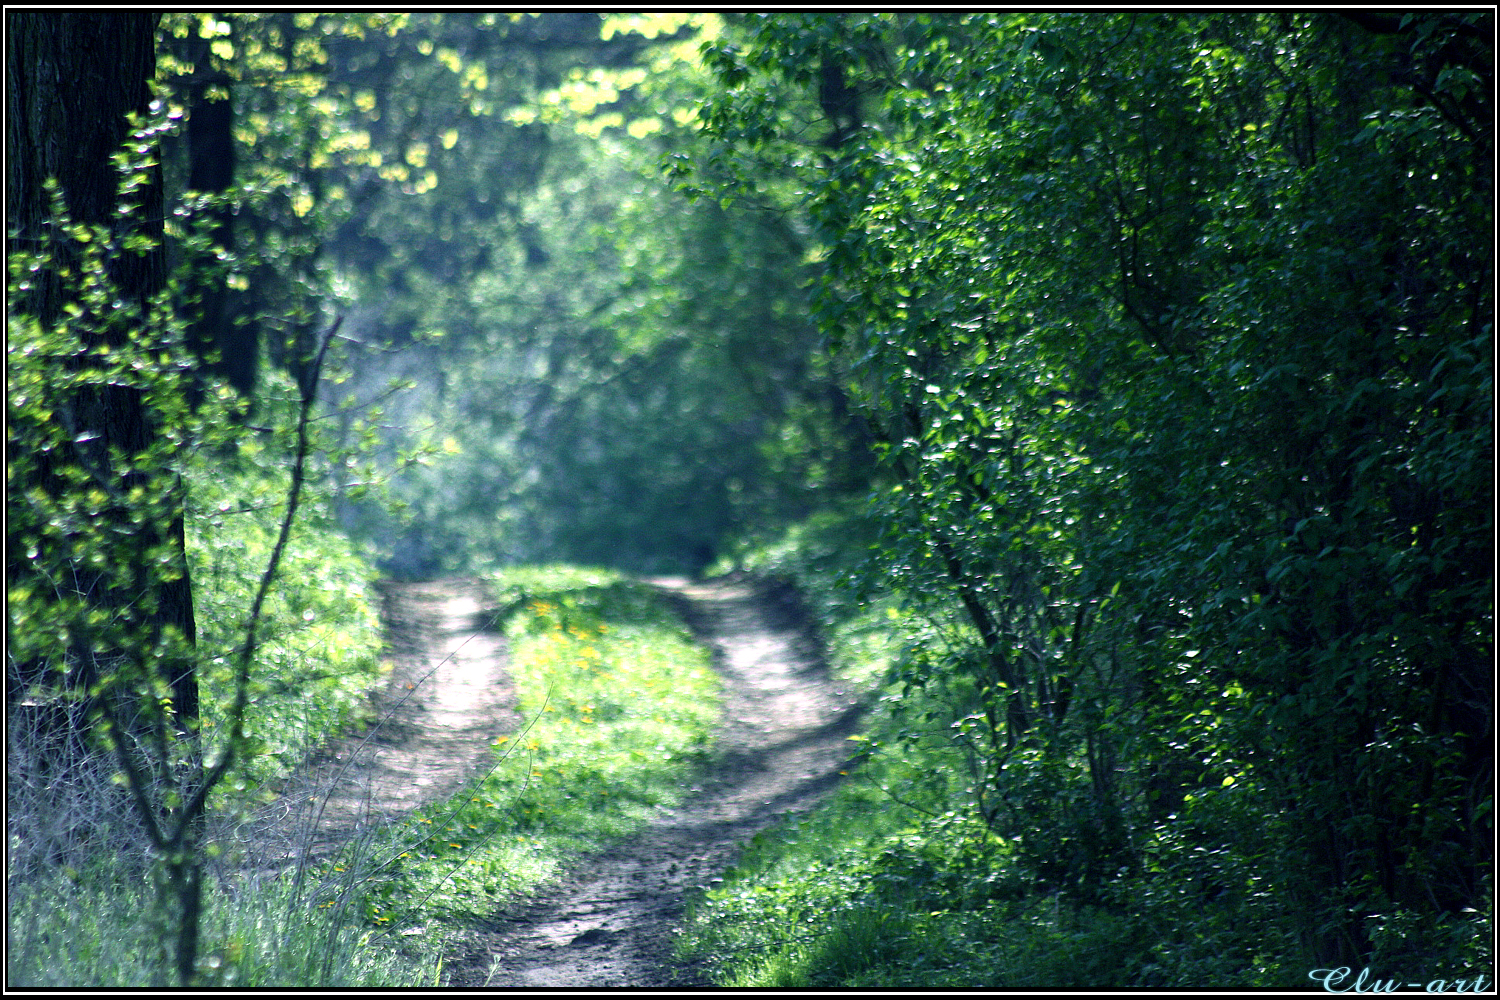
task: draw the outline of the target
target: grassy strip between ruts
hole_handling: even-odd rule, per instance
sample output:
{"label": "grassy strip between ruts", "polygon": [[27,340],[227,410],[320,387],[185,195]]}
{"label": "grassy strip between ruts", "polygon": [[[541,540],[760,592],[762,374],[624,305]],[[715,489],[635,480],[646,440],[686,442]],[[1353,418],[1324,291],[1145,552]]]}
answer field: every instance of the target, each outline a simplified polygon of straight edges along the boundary
{"label": "grassy strip between ruts", "polygon": [[[558,872],[569,857],[593,850],[638,828],[658,809],[678,801],[688,773],[707,755],[720,710],[719,680],[710,667],[707,652],[695,643],[668,604],[650,587],[609,572],[551,567],[506,570],[493,579],[496,625],[506,631],[523,730],[496,741],[497,767],[466,792],[418,812],[385,852],[339,860],[335,868],[366,872],[358,898],[368,924],[413,936],[421,929],[456,928],[487,915],[503,896],[534,887]],[[340,906],[342,897],[330,895],[323,906]]]}

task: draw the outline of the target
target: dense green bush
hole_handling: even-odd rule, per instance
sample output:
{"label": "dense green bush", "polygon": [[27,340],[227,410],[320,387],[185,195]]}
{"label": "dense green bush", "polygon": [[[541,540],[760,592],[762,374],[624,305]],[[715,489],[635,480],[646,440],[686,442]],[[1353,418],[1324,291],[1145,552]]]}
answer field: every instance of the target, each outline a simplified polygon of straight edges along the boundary
{"label": "dense green bush", "polygon": [[[258,786],[285,776],[315,744],[367,710],[367,692],[379,678],[381,641],[373,588],[374,570],[333,523],[327,482],[321,475],[301,503],[297,526],[283,555],[280,577],[263,609],[246,725],[257,745],[237,775],[239,784]],[[233,453],[195,452],[187,468],[187,547],[199,627],[198,644],[206,745],[213,746],[232,698],[234,656],[244,639],[245,618],[284,516],[289,471],[277,461],[278,443],[252,431]],[[271,376],[263,392],[260,418],[281,426],[294,404],[295,389],[284,379]]]}
{"label": "dense green bush", "polygon": [[697,191],[805,212],[823,249],[817,305],[824,334],[849,358],[855,398],[874,429],[885,477],[874,499],[884,529],[873,579],[889,583],[924,630],[901,666],[901,697],[941,702],[970,763],[977,809],[1036,888],[1125,916],[1144,891],[1179,974],[1212,951],[1246,983],[1316,965],[1369,963],[1377,933],[1424,918],[1436,941],[1486,901],[1491,844],[1493,574],[1491,184],[1491,15],[1127,15],[750,15],[706,54],[721,86],[703,113],[714,152],[683,174]]}

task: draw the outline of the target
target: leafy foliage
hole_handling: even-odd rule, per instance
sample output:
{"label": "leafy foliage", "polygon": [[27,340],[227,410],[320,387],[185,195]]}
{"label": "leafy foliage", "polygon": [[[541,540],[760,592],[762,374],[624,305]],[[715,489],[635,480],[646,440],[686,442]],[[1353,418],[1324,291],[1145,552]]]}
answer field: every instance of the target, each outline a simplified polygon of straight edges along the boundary
{"label": "leafy foliage", "polygon": [[1482,901],[1487,867],[1492,581],[1489,575],[1492,317],[1487,102],[1463,83],[1492,74],[1482,16],[1419,15],[1367,25],[1330,15],[938,16],[920,15],[751,16],[706,54],[723,87],[703,115],[715,143],[691,183],[729,198],[784,198],[808,213],[827,268],[817,293],[820,326],[846,357],[891,480],[875,500],[887,526],[879,568],[947,641],[917,646],[902,673],[909,692],[937,686],[956,696],[956,729],[975,766],[974,804],[1038,885],[1086,905],[1123,905],[1124,886],[1209,885],[1289,961],[1359,964],[1370,957],[1374,927],[1401,912],[1436,920]]}
{"label": "leafy foliage", "polygon": [[[388,328],[396,319],[432,340],[409,357],[369,356],[363,392],[389,373],[412,378],[420,388],[394,404],[410,431],[391,457],[424,441],[438,447],[427,466],[402,473],[396,492],[411,505],[405,524],[364,508],[349,513],[362,534],[381,539],[397,572],[420,575],[493,561],[503,564],[559,558],[649,572],[699,570],[724,553],[737,533],[808,514],[821,497],[862,489],[869,461],[803,303],[805,231],[781,218],[674,199],[656,168],[658,154],[694,144],[685,106],[708,82],[677,36],[687,29],[630,21],[600,25],[590,68],[579,67],[546,89],[539,69],[531,93],[519,77],[511,82],[517,105],[502,119],[473,126],[512,146],[529,135],[538,169],[515,187],[512,215],[484,228],[492,245],[459,282],[451,276],[392,294],[368,324]],[[608,55],[623,37],[635,37],[637,53],[622,65]]]}
{"label": "leafy foliage", "polygon": [[[254,671],[259,637],[285,638],[261,613],[289,536],[307,473],[308,427],[324,352],[292,355],[303,382],[273,414],[282,427],[256,429],[277,447],[272,465],[288,461],[259,539],[250,531],[216,541],[233,544],[240,578],[207,589],[205,645],[200,646],[185,538],[188,488],[197,477],[221,477],[212,487],[250,486],[266,500],[253,459],[263,442],[239,440],[246,406],[209,376],[200,343],[188,334],[208,286],[235,275],[232,258],[213,242],[232,194],[173,203],[173,225],[164,226],[157,154],[177,115],[157,101],[148,120],[119,117],[130,138],[113,160],[84,166],[113,175],[107,219],[78,217],[78,171],[46,182],[52,212],[11,239],[9,318],[16,350],[8,368],[9,601],[7,687],[11,881],[45,893],[57,860],[77,861],[96,873],[80,891],[80,905],[112,909],[118,900],[111,878],[149,876],[157,901],[128,930],[156,943],[138,957],[152,980],[198,981],[208,805],[237,760],[256,746],[244,733]],[[356,668],[298,692],[307,718],[322,726],[341,717],[369,676],[373,635],[367,616],[363,631],[327,630],[328,639],[347,647],[338,668]],[[326,731],[258,735],[291,758]],[[103,22],[103,46],[110,31],[145,33],[148,52],[153,18]],[[261,767],[235,776],[240,787],[278,774]],[[342,570],[347,583],[360,574],[346,550]],[[361,606],[342,597],[328,604],[355,615]],[[91,28],[95,22],[62,19],[64,30]],[[178,262],[165,281],[168,239]],[[285,671],[289,683],[306,681],[309,670]],[[329,690],[340,687],[332,712],[323,714]],[[307,591],[293,586],[283,596],[303,601]]]}
{"label": "leafy foliage", "polygon": [[[254,751],[234,779],[245,788],[273,787],[328,733],[339,731],[366,710],[366,693],[379,677],[381,638],[371,593],[373,571],[345,538],[333,529],[326,485],[311,490],[283,559],[284,575],[263,610],[246,724],[255,741]],[[224,738],[225,708],[232,702],[233,662],[244,635],[244,616],[254,597],[252,588],[272,551],[285,509],[289,472],[278,462],[285,442],[257,438],[243,439],[234,454],[194,452],[187,464],[187,548],[199,619],[198,652],[204,704],[204,745],[212,748]],[[295,405],[296,391],[283,376],[264,379],[260,417],[280,427]]]}
{"label": "leafy foliage", "polygon": [[[140,200],[151,187],[149,152],[161,122],[138,129],[120,162],[122,199],[110,226],[74,221],[56,184],[50,184],[52,223],[33,251],[14,253],[9,262],[12,337],[7,396],[8,578],[7,710],[15,731],[42,741],[36,745],[14,744],[29,769],[24,784],[97,768],[96,754],[113,748],[140,805],[147,786],[161,797],[136,817],[136,832],[153,837],[189,822],[186,808],[201,779],[192,605],[179,599],[186,588],[182,533],[181,450],[218,441],[214,409],[191,413],[184,398],[189,365],[167,287],[143,296],[117,277],[159,250],[159,241],[136,223]],[[37,305],[43,292],[59,305],[54,318]]]}

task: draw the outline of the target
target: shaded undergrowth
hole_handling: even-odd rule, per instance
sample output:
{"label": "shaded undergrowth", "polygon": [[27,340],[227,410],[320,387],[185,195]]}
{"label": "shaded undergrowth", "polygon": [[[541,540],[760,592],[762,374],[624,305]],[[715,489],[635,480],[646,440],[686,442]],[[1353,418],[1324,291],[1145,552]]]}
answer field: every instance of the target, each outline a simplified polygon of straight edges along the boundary
{"label": "shaded undergrowth", "polygon": [[[1308,988],[1310,970],[1289,902],[1268,889],[1266,870],[1274,861],[1244,832],[1253,829],[1244,795],[1187,796],[1182,823],[1163,822],[1131,843],[1122,863],[1089,879],[1067,879],[1069,864],[1088,856],[1092,828],[1072,815],[1029,815],[1022,807],[1047,799],[1028,783],[1078,767],[1078,761],[1015,758],[1000,789],[1016,797],[1017,817],[1004,836],[975,809],[974,752],[962,729],[975,693],[958,682],[910,683],[910,664],[920,656],[938,656],[951,637],[885,596],[838,586],[838,579],[858,576],[847,538],[861,534],[859,519],[828,513],[795,528],[783,541],[742,555],[740,565],[796,583],[822,621],[832,663],[850,686],[864,686],[881,707],[865,715],[857,742],[867,751],[844,785],[817,811],[758,835],[721,883],[692,901],[678,951],[681,959],[704,963],[719,986],[771,988],[1108,988],[1182,986]],[[1373,921],[1373,972],[1410,980],[1472,983],[1492,967],[1491,904],[1482,911],[1447,914],[1436,920],[1402,912]],[[1207,849],[1215,840],[1238,845],[1236,851]]]}

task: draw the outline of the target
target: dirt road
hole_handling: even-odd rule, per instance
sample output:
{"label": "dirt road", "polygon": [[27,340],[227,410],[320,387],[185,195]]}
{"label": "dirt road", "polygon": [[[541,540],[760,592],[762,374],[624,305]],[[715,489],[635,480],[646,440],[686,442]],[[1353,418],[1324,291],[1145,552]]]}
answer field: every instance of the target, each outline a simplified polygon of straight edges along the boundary
{"label": "dirt road", "polygon": [[518,727],[513,685],[506,671],[504,638],[491,628],[482,610],[490,600],[479,580],[456,579],[418,583],[384,583],[382,589],[381,615],[393,670],[375,703],[380,723],[370,733],[333,740],[293,781],[247,839],[272,862],[328,852],[347,841],[357,829],[397,820],[422,804],[448,797],[494,764],[492,741]]}
{"label": "dirt road", "polygon": [[[785,814],[808,810],[839,780],[859,706],[829,676],[815,636],[788,592],[744,578],[702,583],[665,579],[652,581],[673,599],[713,659],[725,682],[725,709],[713,765],[694,782],[682,804],[603,856],[583,860],[559,882],[492,915],[488,928],[470,933],[444,963],[451,986],[535,987],[682,986],[703,983],[701,970],[673,963],[672,944],[687,894],[707,885],[736,858],[743,842]],[[480,611],[486,598],[476,580],[388,585],[383,606],[396,665],[386,697],[401,706],[369,743],[336,746],[312,780],[326,782],[339,773],[338,792],[324,808],[318,840],[334,842],[365,817],[393,818],[418,804],[453,792],[492,760],[491,742],[517,725],[502,638],[486,628]]]}
{"label": "dirt road", "polygon": [[678,599],[686,619],[715,655],[715,665],[725,679],[726,701],[716,765],[698,780],[682,805],[603,857],[591,860],[530,904],[496,915],[494,929],[475,938],[466,953],[452,960],[454,986],[683,986],[703,982],[699,970],[674,965],[670,952],[686,894],[708,884],[736,858],[742,843],[786,813],[807,810],[838,781],[858,709],[829,678],[817,644],[788,595],[744,580],[691,584],[684,581],[657,581]]}

